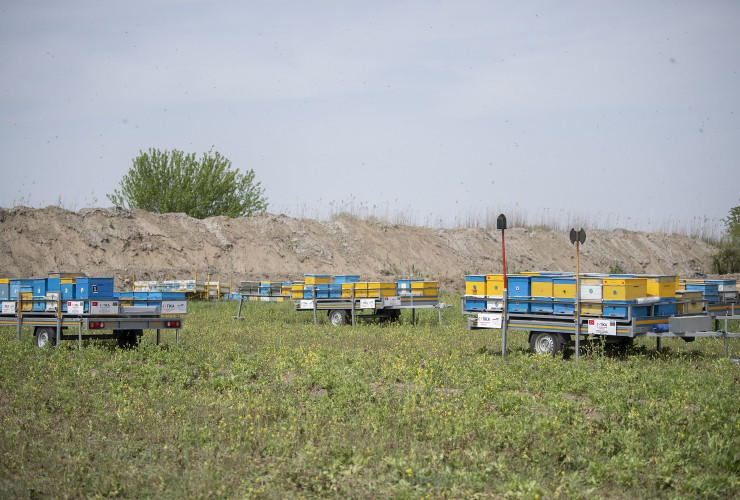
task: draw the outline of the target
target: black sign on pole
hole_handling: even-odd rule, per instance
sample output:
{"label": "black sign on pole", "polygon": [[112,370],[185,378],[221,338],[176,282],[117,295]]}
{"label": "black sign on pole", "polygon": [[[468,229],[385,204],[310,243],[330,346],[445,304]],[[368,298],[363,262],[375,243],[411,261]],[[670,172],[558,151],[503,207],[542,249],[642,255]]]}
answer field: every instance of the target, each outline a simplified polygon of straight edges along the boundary
{"label": "black sign on pole", "polygon": [[497,218],[497,230],[503,230],[507,229],[507,223],[506,218],[504,214],[500,214]]}

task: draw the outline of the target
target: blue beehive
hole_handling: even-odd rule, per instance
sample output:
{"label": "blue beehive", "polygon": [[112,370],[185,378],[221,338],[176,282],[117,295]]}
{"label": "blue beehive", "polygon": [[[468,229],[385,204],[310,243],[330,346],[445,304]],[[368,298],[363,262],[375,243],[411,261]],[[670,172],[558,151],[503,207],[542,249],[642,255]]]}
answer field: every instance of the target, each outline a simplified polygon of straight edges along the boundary
{"label": "blue beehive", "polygon": [[304,285],[304,299],[311,299],[315,298],[320,299],[324,299],[329,298],[329,284],[320,284],[316,285]]}
{"label": "blue beehive", "polygon": [[75,298],[75,291],[76,287],[75,283],[62,283],[60,286],[61,292],[61,296],[63,300],[70,300]]}
{"label": "blue beehive", "polygon": [[464,297],[463,308],[466,311],[486,311],[486,299],[484,298]]}
{"label": "blue beehive", "polygon": [[9,298],[12,300],[16,300],[20,297],[20,293],[33,292],[33,288],[34,280],[30,279],[14,279],[9,281]]}
{"label": "blue beehive", "polygon": [[336,275],[338,276],[334,276],[334,283],[338,284],[347,283],[356,283],[360,281],[360,275]]}
{"label": "blue beehive", "polygon": [[554,299],[553,306],[553,313],[557,315],[575,315],[575,301],[570,299]]}
{"label": "blue beehive", "polygon": [[508,297],[530,297],[530,276],[509,276],[508,279]]}
{"label": "blue beehive", "polygon": [[8,300],[9,298],[9,283],[0,283],[0,300]]}
{"label": "blue beehive", "polygon": [[693,291],[701,291],[704,299],[711,303],[719,302],[719,294],[718,285],[713,283],[705,283],[700,284],[688,283],[686,285],[686,290]]}
{"label": "blue beehive", "polygon": [[46,281],[46,293],[59,293],[60,291],[60,278],[47,278]]}
{"label": "blue beehive", "polygon": [[46,279],[33,279],[33,294],[34,298],[45,298],[47,289],[46,283]]}
{"label": "blue beehive", "polygon": [[529,302],[523,301],[511,300],[507,300],[507,308],[508,312],[521,313],[526,313],[530,312],[530,306]]}
{"label": "blue beehive", "polygon": [[99,299],[104,300],[113,298],[114,278],[76,278],[75,297],[77,299]]}
{"label": "blue beehive", "polygon": [[676,298],[662,298],[659,303],[654,306],[654,315],[659,316],[668,316],[675,315],[677,312]]}
{"label": "blue beehive", "polygon": [[630,305],[632,309],[632,317],[644,317],[649,316],[650,306],[640,306],[632,305],[632,303],[621,301],[603,301],[603,316],[606,317],[627,318]]}
{"label": "blue beehive", "polygon": [[329,285],[329,295],[328,293],[329,298],[341,298],[342,296],[342,283],[335,283]]}
{"label": "blue beehive", "polygon": [[531,304],[531,311],[534,313],[547,313],[552,314],[554,309],[553,304],[553,299],[548,299],[540,298],[538,299],[534,299]]}

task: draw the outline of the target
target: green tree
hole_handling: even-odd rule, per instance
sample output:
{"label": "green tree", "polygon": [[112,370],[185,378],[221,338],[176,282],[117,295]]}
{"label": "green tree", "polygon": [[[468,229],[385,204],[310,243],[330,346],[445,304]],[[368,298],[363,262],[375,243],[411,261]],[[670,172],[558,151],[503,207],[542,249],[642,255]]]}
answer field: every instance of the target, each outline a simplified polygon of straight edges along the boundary
{"label": "green tree", "polygon": [[723,220],[726,227],[726,233],[725,237],[720,245],[720,250],[713,256],[713,267],[715,272],[720,274],[735,273],[740,272],[740,205],[730,209],[728,216]]}
{"label": "green tree", "polygon": [[247,216],[266,211],[268,205],[261,183],[256,181],[252,168],[245,173],[231,169],[231,161],[212,149],[197,159],[195,153],[187,153],[174,149],[170,151],[150,148],[147,152],[140,151],[138,156],[133,159],[133,165],[120,181],[119,188],[106,197],[117,206],[141,209],[158,213],[182,212],[199,219],[220,215],[232,217]]}

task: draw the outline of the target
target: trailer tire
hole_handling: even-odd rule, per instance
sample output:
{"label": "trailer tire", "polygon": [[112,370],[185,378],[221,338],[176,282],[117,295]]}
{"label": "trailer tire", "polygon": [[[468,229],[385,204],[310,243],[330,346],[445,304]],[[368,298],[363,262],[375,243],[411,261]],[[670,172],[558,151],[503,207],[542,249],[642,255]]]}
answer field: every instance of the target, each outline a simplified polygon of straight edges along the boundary
{"label": "trailer tire", "polygon": [[119,349],[130,349],[134,348],[138,345],[143,334],[143,330],[121,330],[117,339]]}
{"label": "trailer tire", "polygon": [[336,327],[347,324],[348,322],[348,312],[345,310],[337,309],[328,311],[328,317],[331,324]]}
{"label": "trailer tire", "polygon": [[561,334],[549,332],[532,332],[529,337],[530,351],[536,354],[546,354],[553,355],[561,351],[563,346],[564,340]]}
{"label": "trailer tire", "polygon": [[36,327],[34,333],[34,344],[36,347],[43,348],[56,345],[56,329],[51,327]]}

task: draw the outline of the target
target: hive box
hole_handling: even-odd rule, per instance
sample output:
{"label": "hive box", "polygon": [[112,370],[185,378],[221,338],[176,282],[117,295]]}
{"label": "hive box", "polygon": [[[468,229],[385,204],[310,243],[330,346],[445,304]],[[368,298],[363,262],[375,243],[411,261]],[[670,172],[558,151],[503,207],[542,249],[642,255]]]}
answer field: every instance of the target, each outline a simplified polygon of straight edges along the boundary
{"label": "hive box", "polygon": [[676,275],[649,275],[645,277],[646,279],[646,296],[661,297],[669,298],[674,297],[677,287]]}
{"label": "hive box", "polygon": [[604,301],[629,301],[647,296],[647,282],[645,278],[615,278],[612,277],[603,279],[603,297]]}
{"label": "hive box", "polygon": [[575,300],[576,292],[576,279],[573,277],[553,277],[553,297],[556,299],[568,299]]}
{"label": "hive box", "polygon": [[553,313],[553,300],[551,299],[535,298],[531,304],[531,311],[534,313],[545,313],[549,314]]}
{"label": "hive box", "polygon": [[508,278],[508,297],[530,297],[530,276],[512,276]]}
{"label": "hive box", "polygon": [[504,283],[503,282],[503,274],[487,274],[486,277],[486,293],[488,297],[499,298],[503,296]]}
{"label": "hive box", "polygon": [[76,278],[75,299],[79,300],[92,299],[113,299],[114,278]]}
{"label": "hive box", "polygon": [[465,295],[469,296],[478,297],[486,297],[486,275],[465,275]]}
{"label": "hive box", "polygon": [[355,283],[360,281],[360,275],[338,275],[334,277],[334,283],[338,284],[347,283]]}
{"label": "hive box", "polygon": [[304,281],[306,285],[330,284],[331,280],[331,275],[319,274],[305,274],[304,277]]}
{"label": "hive box", "polygon": [[411,284],[411,291],[412,295],[416,296],[427,297],[435,297],[438,295],[439,287],[438,282],[434,281],[413,281]]}
{"label": "hive box", "polygon": [[532,276],[530,281],[531,283],[531,295],[535,298],[552,299],[553,295],[553,280],[552,276]]}

